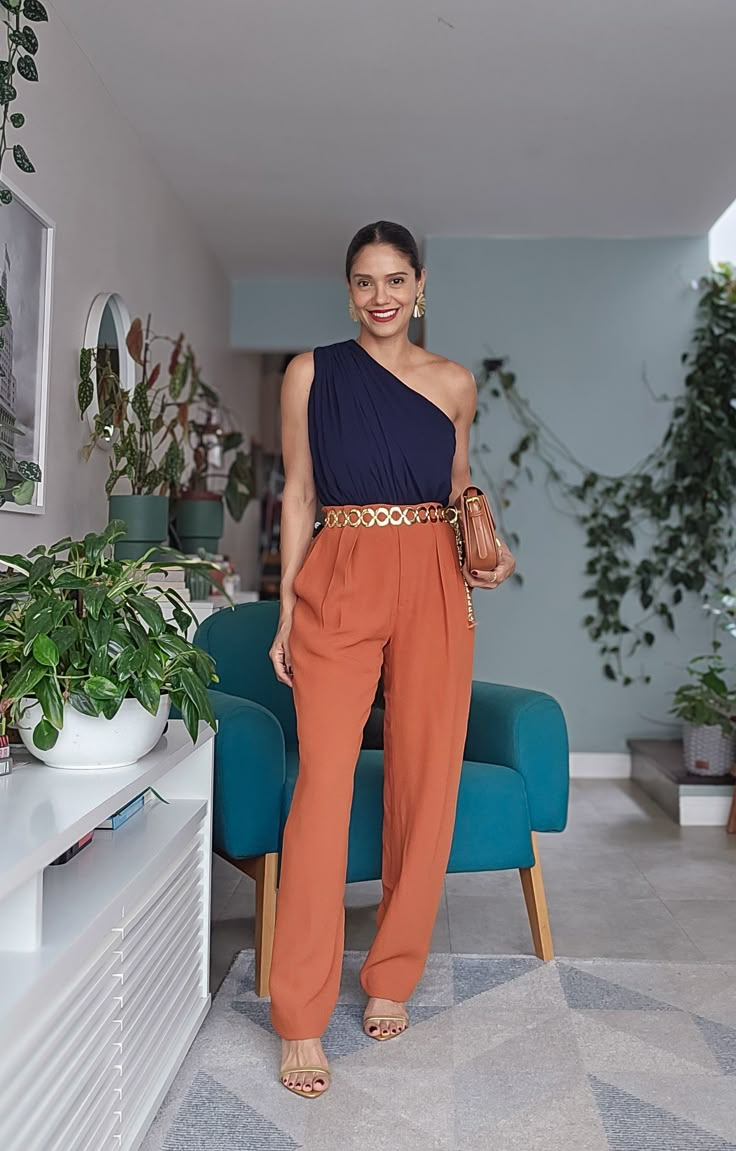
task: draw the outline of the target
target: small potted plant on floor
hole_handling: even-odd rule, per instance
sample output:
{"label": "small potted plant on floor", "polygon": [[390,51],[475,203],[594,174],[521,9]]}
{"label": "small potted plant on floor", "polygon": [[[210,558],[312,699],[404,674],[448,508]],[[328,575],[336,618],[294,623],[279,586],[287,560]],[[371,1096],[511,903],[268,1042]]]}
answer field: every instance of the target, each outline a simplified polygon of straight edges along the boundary
{"label": "small potted plant on floor", "polygon": [[[128,526],[127,535],[117,541],[116,554],[119,559],[135,559],[152,547],[168,540],[170,493],[180,487],[185,461],[186,403],[198,391],[199,379],[193,352],[181,336],[175,341],[152,333],[149,316],[145,329],[140,319],[133,320],[126,342],[128,352],[137,367],[139,377],[132,392],[125,389],[109,363],[98,363],[97,349],[85,348],[81,351],[78,396],[79,415],[83,418],[97,393],[93,433],[84,450],[87,459],[97,444],[110,447],[110,466],[106,489],[109,500],[109,520],[123,520]],[[172,348],[167,371],[154,358],[155,346],[162,343]],[[130,492],[119,492],[120,485],[129,485]]]}
{"label": "small potted plant on floor", "polygon": [[712,654],[695,657],[688,666],[689,682],[680,686],[674,694],[671,712],[684,722],[683,737],[684,762],[688,773],[703,776],[721,776],[730,773],[734,755],[734,735],[736,731],[736,689],[728,682],[729,670],[719,652],[720,645],[716,641]]}
{"label": "small potted plant on floor", "polygon": [[193,554],[202,551],[217,555],[224,524],[224,507],[235,522],[241,520],[252,494],[253,483],[250,457],[241,449],[245,438],[235,427],[231,416],[223,406],[216,391],[200,379],[198,391],[186,411],[186,432],[191,462],[182,487],[176,499],[172,529],[174,542],[185,553]]}
{"label": "small potted plant on floor", "polygon": [[208,566],[169,552],[166,564],[149,563],[150,556],[121,561],[112,557],[113,545],[125,535],[125,524],[113,521],[102,534],[89,534],[82,540],[63,539],[50,547],[37,547],[28,555],[0,556],[0,713],[17,727],[24,743],[32,753],[54,767],[114,767],[134,762],[156,745],[165,727],[172,703],[178,709],[193,741],[201,721],[216,726],[206,689],[216,678],[213,659],[185,638],[194,617],[174,588],[149,584],[149,572],[170,568],[172,561],[183,565]]}

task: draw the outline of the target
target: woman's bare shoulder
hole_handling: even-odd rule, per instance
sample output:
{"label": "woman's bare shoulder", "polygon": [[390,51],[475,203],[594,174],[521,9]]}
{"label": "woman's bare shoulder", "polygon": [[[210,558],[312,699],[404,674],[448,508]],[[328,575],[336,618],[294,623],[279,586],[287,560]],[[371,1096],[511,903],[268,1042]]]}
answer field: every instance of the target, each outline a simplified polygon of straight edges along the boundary
{"label": "woman's bare shoulder", "polygon": [[426,369],[438,396],[444,397],[444,401],[440,404],[448,413],[452,413],[453,422],[470,422],[475,414],[477,399],[477,386],[473,374],[462,365],[445,357],[424,351]]}
{"label": "woman's bare shoulder", "polygon": [[460,401],[474,397],[477,391],[477,387],[474,374],[462,365],[445,357],[432,353],[424,352],[426,366],[447,391]]}
{"label": "woman's bare shoulder", "polygon": [[314,372],[314,355],[313,351],[307,351],[296,355],[290,360],[285,373],[285,378],[303,381],[307,380],[311,382]]}
{"label": "woman's bare shoulder", "polygon": [[424,349],[417,349],[420,358],[417,359],[417,366],[424,367],[432,370],[450,383],[459,386],[475,385],[474,375],[462,365],[438,354],[429,352]]}
{"label": "woman's bare shoulder", "polygon": [[313,352],[309,351],[294,356],[289,363],[284,374],[282,388],[282,397],[286,402],[304,400],[308,397],[314,377],[314,359]]}

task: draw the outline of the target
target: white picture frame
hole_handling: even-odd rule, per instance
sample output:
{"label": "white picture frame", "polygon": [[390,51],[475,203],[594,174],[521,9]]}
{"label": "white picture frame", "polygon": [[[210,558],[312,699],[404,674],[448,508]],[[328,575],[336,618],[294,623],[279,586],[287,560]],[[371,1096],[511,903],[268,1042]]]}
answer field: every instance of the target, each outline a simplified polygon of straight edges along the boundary
{"label": "white picture frame", "polygon": [[[0,402],[7,427],[8,412],[14,421],[27,429],[25,437],[13,439],[19,458],[33,460],[41,468],[42,478],[36,485],[32,503],[18,506],[10,497],[0,508],[0,513],[44,514],[45,508],[50,343],[52,308],[55,223],[3,173],[0,183],[12,193],[13,199],[9,205],[0,205],[0,278],[5,274],[7,281],[7,301],[11,316],[9,334],[7,326],[0,330],[6,338],[6,349],[0,353]],[[7,335],[11,336],[9,356],[7,347]]]}

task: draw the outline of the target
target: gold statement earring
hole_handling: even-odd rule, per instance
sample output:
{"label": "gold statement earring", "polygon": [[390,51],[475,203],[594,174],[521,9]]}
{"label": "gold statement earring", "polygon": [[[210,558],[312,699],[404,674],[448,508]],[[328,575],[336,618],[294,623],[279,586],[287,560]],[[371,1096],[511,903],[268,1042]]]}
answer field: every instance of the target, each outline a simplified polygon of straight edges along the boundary
{"label": "gold statement earring", "polygon": [[349,296],[349,301],[348,306],[350,318],[353,322],[358,323],[360,319],[359,315],[355,306],[352,296]]}
{"label": "gold statement earring", "polygon": [[416,298],[413,314],[414,318],[420,319],[426,314],[426,298],[423,290],[420,290]]}

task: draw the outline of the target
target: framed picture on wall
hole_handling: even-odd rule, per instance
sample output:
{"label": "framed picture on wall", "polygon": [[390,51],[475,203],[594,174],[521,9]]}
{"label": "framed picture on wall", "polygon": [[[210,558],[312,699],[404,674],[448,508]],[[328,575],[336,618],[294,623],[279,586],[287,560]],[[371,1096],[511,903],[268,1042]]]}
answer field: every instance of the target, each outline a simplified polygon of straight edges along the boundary
{"label": "framed picture on wall", "polygon": [[[3,175],[0,185],[8,188],[13,197],[11,204],[0,204],[0,463],[5,473],[0,512],[42,513],[44,509],[45,470],[48,409],[49,346],[51,314],[54,226],[52,221]],[[31,503],[17,503],[11,491],[29,473],[25,465],[37,465],[41,470],[41,480],[36,483]]]}

